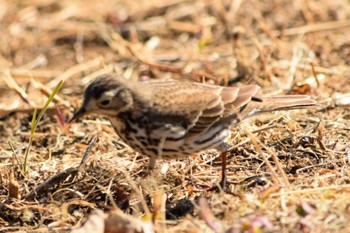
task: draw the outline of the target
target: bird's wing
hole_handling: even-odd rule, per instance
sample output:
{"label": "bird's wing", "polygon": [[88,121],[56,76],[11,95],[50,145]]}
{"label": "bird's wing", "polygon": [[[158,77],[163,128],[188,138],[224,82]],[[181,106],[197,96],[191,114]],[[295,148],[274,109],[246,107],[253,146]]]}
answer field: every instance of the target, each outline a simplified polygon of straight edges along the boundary
{"label": "bird's wing", "polygon": [[182,121],[184,128],[187,129],[190,134],[194,133],[197,134],[203,132],[216,122],[231,115],[239,112],[241,108],[245,106],[252,98],[260,88],[256,85],[252,85],[241,87],[223,87],[192,82],[170,81],[153,81],[149,82],[145,82],[144,90],[148,90],[147,85],[152,87],[150,100],[152,109],[164,116],[171,116],[175,119]]}

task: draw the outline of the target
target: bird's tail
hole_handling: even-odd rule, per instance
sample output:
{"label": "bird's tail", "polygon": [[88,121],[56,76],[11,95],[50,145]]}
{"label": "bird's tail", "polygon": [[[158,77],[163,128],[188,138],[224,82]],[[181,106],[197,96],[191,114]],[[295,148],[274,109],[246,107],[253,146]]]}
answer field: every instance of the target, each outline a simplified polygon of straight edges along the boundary
{"label": "bird's tail", "polygon": [[285,110],[300,109],[314,106],[317,104],[316,101],[309,96],[307,95],[280,95],[282,96],[264,97],[252,97],[252,102],[256,102],[255,103],[251,103],[251,106],[247,106],[248,108],[244,111],[247,113],[246,117],[250,117],[261,113],[274,111]]}

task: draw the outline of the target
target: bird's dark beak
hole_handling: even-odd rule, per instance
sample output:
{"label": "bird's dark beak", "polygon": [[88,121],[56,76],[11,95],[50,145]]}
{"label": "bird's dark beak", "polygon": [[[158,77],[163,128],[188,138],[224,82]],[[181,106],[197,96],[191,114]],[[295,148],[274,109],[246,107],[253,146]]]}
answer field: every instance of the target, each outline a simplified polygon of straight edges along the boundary
{"label": "bird's dark beak", "polygon": [[75,113],[72,118],[67,122],[70,123],[71,123],[76,120],[82,116],[86,113],[86,109],[83,107],[81,108],[76,112]]}

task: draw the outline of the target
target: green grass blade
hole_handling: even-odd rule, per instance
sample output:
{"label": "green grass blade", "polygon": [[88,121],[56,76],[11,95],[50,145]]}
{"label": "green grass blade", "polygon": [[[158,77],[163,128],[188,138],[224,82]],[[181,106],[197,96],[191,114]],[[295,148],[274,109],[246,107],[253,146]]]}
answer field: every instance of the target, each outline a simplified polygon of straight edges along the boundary
{"label": "green grass blade", "polygon": [[48,108],[50,104],[54,98],[54,97],[60,89],[63,83],[62,79],[55,88],[52,93],[49,97],[47,101],[42,109],[39,114],[37,119],[36,120],[36,121],[34,132],[36,128],[44,114]]}
{"label": "green grass blade", "polygon": [[31,137],[33,137],[35,132],[35,125],[37,113],[37,109],[35,108],[34,110],[32,119],[31,124]]}
{"label": "green grass blade", "polygon": [[23,173],[26,173],[27,169],[27,163],[30,150],[31,147],[34,139],[35,131],[41,119],[48,108],[54,97],[60,89],[63,83],[63,81],[60,81],[53,91],[52,93],[49,97],[44,106],[37,117],[37,109],[34,109],[33,117],[31,123],[31,134],[30,136],[28,145],[25,151],[25,156],[22,168],[23,169]]}

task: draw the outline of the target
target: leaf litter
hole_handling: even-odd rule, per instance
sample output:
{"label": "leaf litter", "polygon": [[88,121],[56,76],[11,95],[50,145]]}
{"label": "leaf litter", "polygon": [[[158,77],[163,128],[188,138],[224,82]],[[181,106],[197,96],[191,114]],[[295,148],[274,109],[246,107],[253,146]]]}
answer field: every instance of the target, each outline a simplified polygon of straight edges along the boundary
{"label": "leaf litter", "polygon": [[[350,6],[347,0],[322,1],[199,1],[176,0],[166,1],[69,1],[24,0],[20,1],[0,1],[0,18],[3,24],[0,48],[1,78],[0,83],[0,229],[4,232],[26,231],[31,232],[127,232],[346,232],[349,227],[350,208],[349,147],[350,114],[349,110],[350,46]],[[147,158],[136,153],[118,138],[107,120],[100,116],[90,116],[68,127],[66,122],[80,102],[85,85],[96,76],[110,72],[135,80],[171,78],[226,85],[260,84],[265,95],[292,94],[309,94],[318,101],[318,106],[312,109],[273,113],[253,118],[234,128],[229,142],[231,146],[228,157],[228,190],[217,192],[207,191],[220,180],[220,157],[215,151],[205,151],[184,160],[158,160],[157,172],[144,180],[142,172],[147,166]],[[26,174],[22,170],[31,131],[34,109],[47,109],[36,128],[29,153]],[[49,106],[44,105],[60,80],[64,84]]]}

